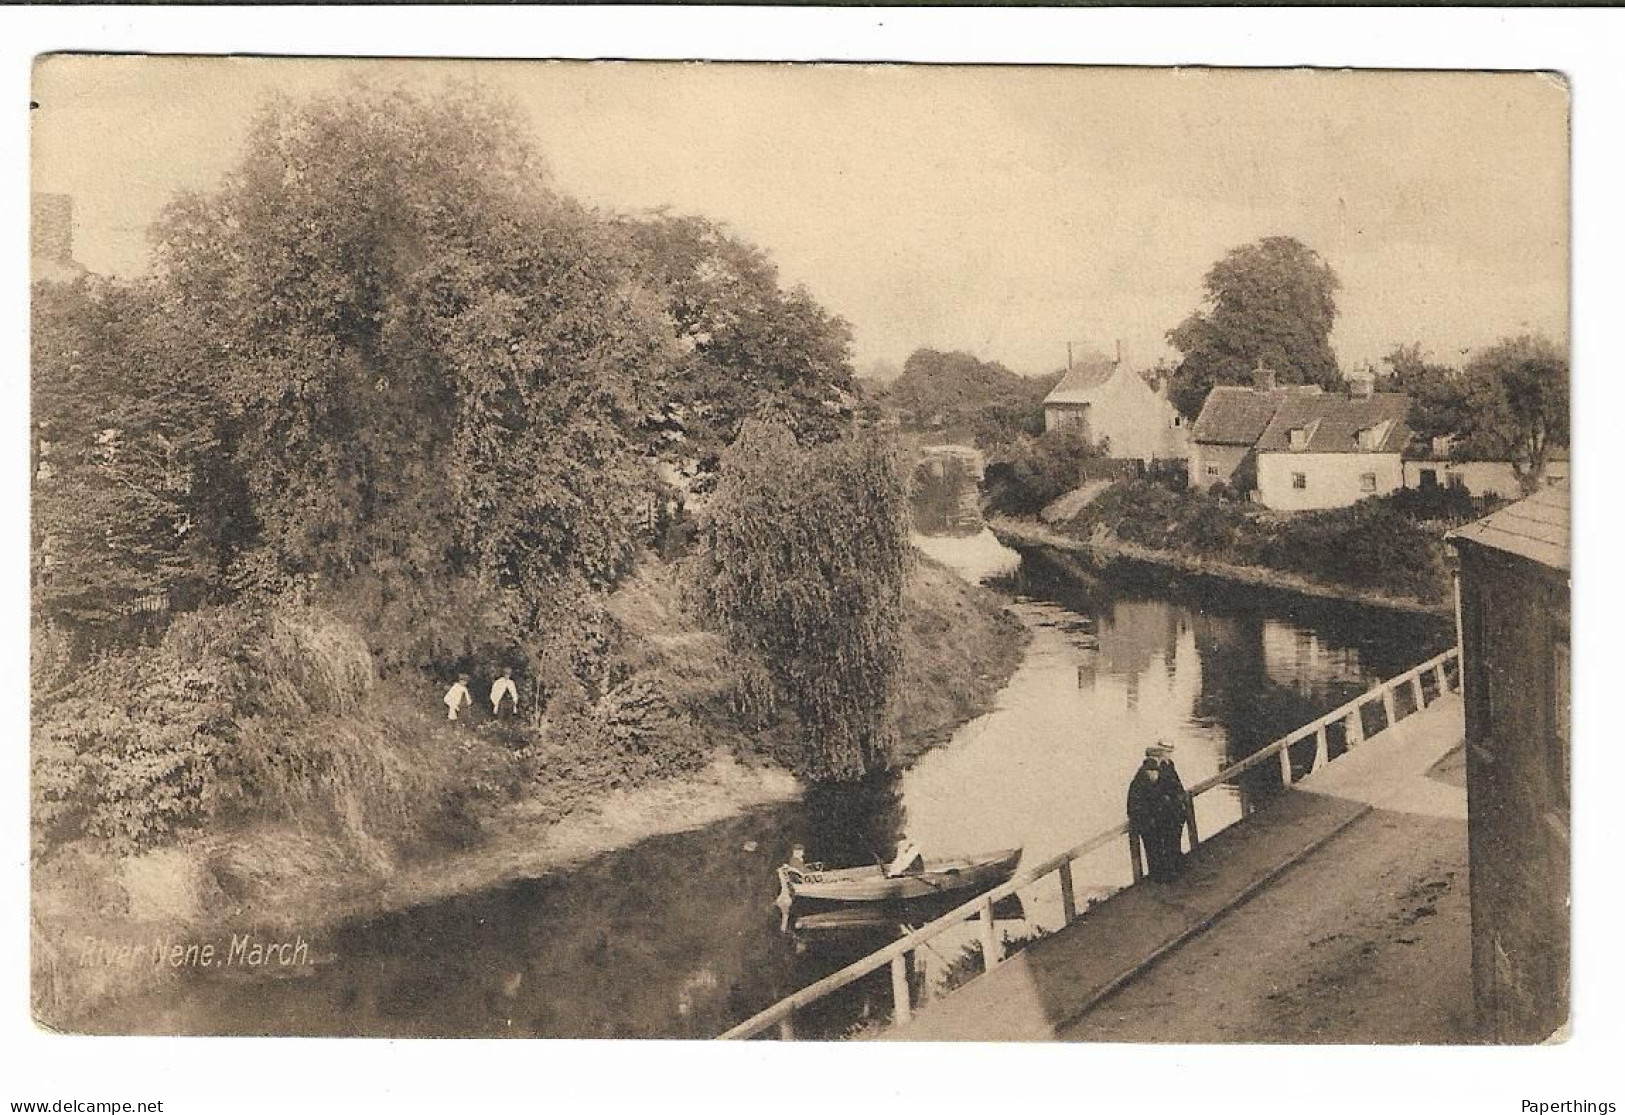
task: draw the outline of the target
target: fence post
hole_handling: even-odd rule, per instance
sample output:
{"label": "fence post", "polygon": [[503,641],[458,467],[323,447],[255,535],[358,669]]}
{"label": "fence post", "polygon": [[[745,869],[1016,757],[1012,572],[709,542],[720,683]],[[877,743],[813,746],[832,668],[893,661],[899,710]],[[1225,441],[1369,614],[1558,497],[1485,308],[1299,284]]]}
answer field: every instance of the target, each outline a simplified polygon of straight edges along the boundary
{"label": "fence post", "polygon": [[1190,851],[1194,852],[1199,844],[1199,839],[1194,796],[1187,794],[1185,800],[1185,820],[1189,830],[1190,838]]}
{"label": "fence post", "polygon": [[1364,740],[1364,733],[1361,706],[1356,704],[1353,710],[1346,719],[1345,725],[1346,733],[1346,744],[1348,748],[1352,749]]}
{"label": "fence post", "polygon": [[1060,866],[1059,871],[1063,912],[1063,925],[1069,925],[1075,920],[1077,915],[1072,864],[1069,859]]}
{"label": "fence post", "polygon": [[778,1021],[778,1040],[788,1041],[795,1040],[793,1010]]}
{"label": "fence post", "polygon": [[1139,837],[1135,830],[1131,826],[1128,836],[1130,860],[1133,881],[1137,883],[1143,879],[1145,872],[1141,857],[1141,851]]}
{"label": "fence post", "polygon": [[1000,961],[1000,948],[996,933],[993,905],[991,899],[985,895],[981,899],[979,915],[981,943],[984,960],[984,970],[991,972]]}
{"label": "fence post", "polygon": [[893,957],[891,961],[891,982],[894,1002],[893,1025],[906,1025],[912,1017],[906,958],[907,954],[903,953]]}
{"label": "fence post", "polygon": [[1293,784],[1293,775],[1290,751],[1290,743],[1285,743],[1278,753],[1280,762],[1283,788],[1290,788]]}
{"label": "fence post", "polygon": [[1391,685],[1383,687],[1381,697],[1385,715],[1385,729],[1393,727],[1396,722],[1396,711],[1395,688]]}
{"label": "fence post", "polygon": [[1314,761],[1314,769],[1321,769],[1330,761],[1329,754],[1329,744],[1326,725],[1322,724],[1316,731],[1316,745]]}

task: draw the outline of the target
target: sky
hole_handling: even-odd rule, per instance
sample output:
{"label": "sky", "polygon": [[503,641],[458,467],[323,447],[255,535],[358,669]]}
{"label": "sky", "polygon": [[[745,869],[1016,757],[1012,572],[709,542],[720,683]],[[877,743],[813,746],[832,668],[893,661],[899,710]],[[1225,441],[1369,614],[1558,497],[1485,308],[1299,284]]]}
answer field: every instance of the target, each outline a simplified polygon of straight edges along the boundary
{"label": "sky", "polygon": [[636,212],[659,207],[713,217],[770,252],[784,276],[853,324],[856,366],[899,365],[915,348],[961,349],[1031,375],[1065,366],[1067,344],[1109,353],[1119,341],[1136,367],[1173,355],[1165,333],[1201,305],[1203,273],[1228,250],[1266,235],[1294,235],[1321,254],[1343,281],[1333,345],[1346,368],[1377,361],[1397,344],[1415,342],[1447,364],[1501,337],[1531,330],[1567,339],[1569,251],[1569,95],[1557,79],[1529,74],[1052,67],[375,61],[44,57],[34,72],[34,189],[75,199],[75,257],[97,273],[135,276],[148,266],[146,226],[177,190],[212,188],[239,157],[251,118],[268,97],[326,92],[358,80],[428,89],[470,80],[512,100],[534,133],[556,189],[609,211]]}

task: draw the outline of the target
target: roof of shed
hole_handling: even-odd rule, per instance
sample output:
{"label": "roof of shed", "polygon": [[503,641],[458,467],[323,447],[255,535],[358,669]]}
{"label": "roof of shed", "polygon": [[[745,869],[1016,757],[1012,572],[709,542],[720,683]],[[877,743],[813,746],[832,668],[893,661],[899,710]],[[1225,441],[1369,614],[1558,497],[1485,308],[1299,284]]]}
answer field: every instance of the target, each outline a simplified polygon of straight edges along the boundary
{"label": "roof of shed", "polygon": [[1501,509],[1482,519],[1447,533],[1445,537],[1455,543],[1466,541],[1519,556],[1565,572],[1570,569],[1570,518],[1569,489],[1565,482],[1549,486],[1526,498]]}
{"label": "roof of shed", "polygon": [[1096,392],[1110,380],[1119,366],[1109,359],[1094,359],[1076,365],[1068,371],[1044,399],[1044,404],[1085,403],[1094,401]]}
{"label": "roof of shed", "polygon": [[[1411,437],[1405,421],[1409,406],[1409,397],[1401,393],[1374,393],[1363,397],[1338,394],[1292,395],[1282,401],[1256,444],[1260,452],[1286,451],[1319,453],[1400,452]],[[1364,451],[1359,445],[1358,434],[1362,430],[1380,427],[1385,423],[1383,437],[1373,448]],[[1293,449],[1290,436],[1293,429],[1306,429],[1311,432],[1307,444],[1300,449]]]}

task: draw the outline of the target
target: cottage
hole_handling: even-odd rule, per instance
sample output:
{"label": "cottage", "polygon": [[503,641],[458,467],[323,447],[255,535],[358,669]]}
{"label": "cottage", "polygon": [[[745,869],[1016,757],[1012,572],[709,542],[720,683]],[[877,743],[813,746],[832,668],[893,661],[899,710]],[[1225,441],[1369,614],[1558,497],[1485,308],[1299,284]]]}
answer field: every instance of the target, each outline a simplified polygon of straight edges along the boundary
{"label": "cottage", "polygon": [[1474,999],[1485,1039],[1499,1042],[1528,1042],[1546,1039],[1567,1021],[1569,990],[1569,712],[1570,706],[1569,501],[1567,484],[1555,485],[1446,536],[1460,555],[1459,620],[1463,659],[1469,822],[1469,861]]}
{"label": "cottage", "polygon": [[1405,420],[1409,399],[1403,394],[1357,390],[1351,394],[1329,393],[1313,386],[1276,387],[1268,377],[1255,387],[1214,387],[1191,431],[1190,484],[1205,489],[1221,482],[1274,510],[1293,511],[1344,507],[1366,497],[1390,493],[1403,485],[1402,451],[1410,436]]}
{"label": "cottage", "polygon": [[1098,359],[1079,364],[1069,370],[1044,401],[1045,431],[1072,426],[1082,427],[1090,441],[1106,441],[1110,458],[1138,461],[1148,465],[1155,460],[1179,460],[1187,454],[1185,422],[1166,396],[1152,389],[1142,377],[1121,361]]}

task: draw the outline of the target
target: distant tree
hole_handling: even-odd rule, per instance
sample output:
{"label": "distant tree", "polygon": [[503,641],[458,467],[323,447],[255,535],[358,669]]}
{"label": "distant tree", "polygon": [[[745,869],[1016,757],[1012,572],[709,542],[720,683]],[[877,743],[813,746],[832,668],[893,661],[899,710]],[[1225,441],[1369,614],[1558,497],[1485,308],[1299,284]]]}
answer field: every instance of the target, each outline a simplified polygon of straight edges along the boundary
{"label": "distant tree", "polygon": [[647,482],[629,432],[635,424],[634,372],[658,380],[675,355],[657,303],[640,290],[633,267],[596,217],[545,189],[540,162],[508,109],[474,94],[449,90],[434,95],[364,90],[267,108],[253,128],[243,157],[217,191],[177,198],[157,225],[159,283],[186,349],[176,357],[201,373],[224,409],[233,459],[243,472],[260,530],[236,571],[242,584],[268,588],[313,575],[341,601],[366,600],[399,613],[393,628],[432,640],[451,654],[492,621],[470,599],[524,632],[542,625],[572,586],[609,584],[629,565]]}
{"label": "distant tree", "polygon": [[914,429],[943,429],[971,439],[987,450],[1044,431],[1043,400],[1060,376],[1022,377],[996,361],[984,361],[963,351],[943,352],[923,347],[909,356],[899,377],[891,383],[886,403],[900,415],[906,427]]}
{"label": "distant tree", "polygon": [[1570,413],[1568,360],[1562,350],[1545,337],[1527,334],[1503,340],[1472,355],[1463,371],[1465,420],[1459,452],[1463,455],[1510,461],[1526,491],[1538,488],[1553,449],[1568,444]]}
{"label": "distant tree", "polygon": [[785,425],[751,420],[724,455],[720,482],[704,523],[707,545],[692,574],[699,603],[739,656],[745,683],[740,697],[746,711],[765,726],[788,714],[800,727],[796,752],[783,757],[793,770],[812,780],[848,781],[890,765],[894,730],[889,712],[901,665],[902,591],[909,561],[905,488],[896,455],[881,441],[859,436],[809,447],[799,445]]}
{"label": "distant tree", "polygon": [[1342,379],[1329,339],[1337,311],[1334,297],[1341,286],[1337,276],[1318,254],[1294,238],[1275,236],[1232,250],[1205,275],[1206,305],[1168,333],[1169,342],[1182,354],[1170,394],[1177,408],[1189,418],[1198,414],[1209,390],[1217,384],[1248,384],[1259,361],[1276,372],[1280,382],[1338,387]]}
{"label": "distant tree", "polygon": [[1432,439],[1445,436],[1459,438],[1467,425],[1466,394],[1462,377],[1457,369],[1428,360],[1419,342],[1397,345],[1381,360],[1387,370],[1377,378],[1377,390],[1407,394],[1410,400],[1407,421],[1421,449],[1430,446]]}
{"label": "distant tree", "polygon": [[618,221],[618,231],[627,242],[640,279],[658,300],[678,355],[661,376],[640,375],[640,387],[661,416],[660,431],[682,433],[682,451],[714,468],[716,457],[736,437],[746,418],[757,417],[781,421],[805,444],[837,439],[850,429],[854,386],[850,355],[850,326],[821,307],[804,288],[784,289],[776,266],[763,250],[727,232],[720,224],[702,217],[661,215]]}
{"label": "distant tree", "polygon": [[40,284],[33,291],[31,343],[34,460],[32,574],[38,619],[61,627],[79,644],[117,637],[150,606],[163,614],[177,598],[193,598],[207,591],[218,572],[217,529],[234,501],[222,494],[215,400],[169,355],[165,326],[152,285],[91,279],[70,284]]}

